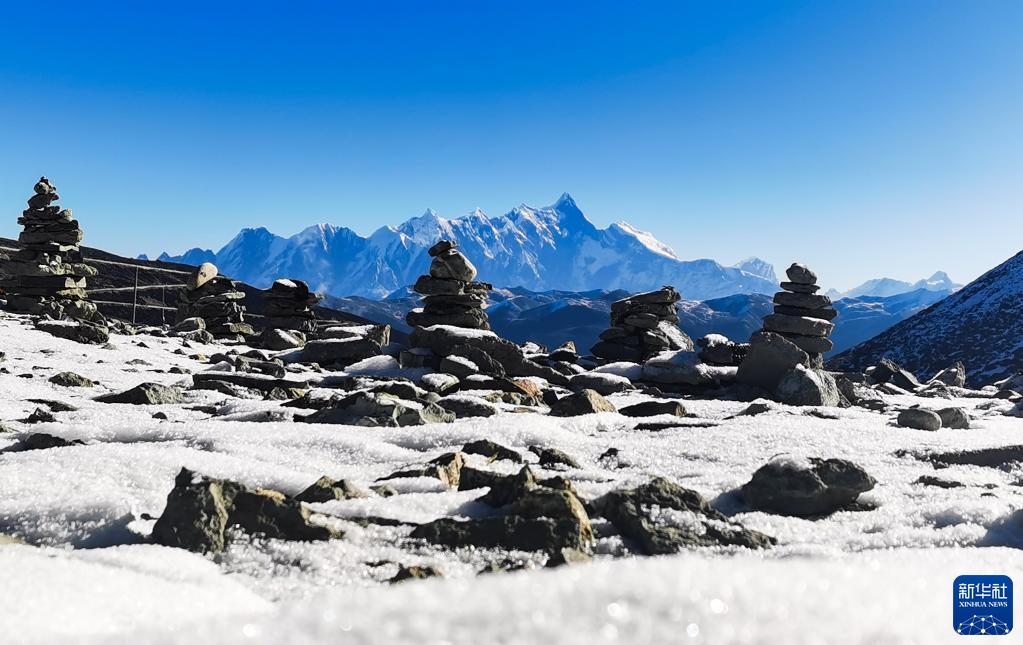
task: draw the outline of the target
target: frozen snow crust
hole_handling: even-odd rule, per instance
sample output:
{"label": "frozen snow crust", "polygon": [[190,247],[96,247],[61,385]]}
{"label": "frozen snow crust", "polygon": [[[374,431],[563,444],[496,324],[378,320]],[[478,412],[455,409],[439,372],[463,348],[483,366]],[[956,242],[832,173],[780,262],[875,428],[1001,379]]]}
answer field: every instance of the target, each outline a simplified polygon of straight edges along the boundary
{"label": "frozen snow crust", "polygon": [[[940,403],[966,408],[972,428],[931,432],[893,426],[892,416],[857,408],[798,408],[775,404],[757,416],[735,416],[747,403],[687,398],[679,426],[657,431],[635,429],[642,420],[610,412],[563,418],[517,411],[501,403],[495,416],[404,428],[376,428],[298,423],[292,418],[309,412],[273,401],[232,397],[213,390],[186,390],[184,403],[152,406],[100,403],[92,399],[146,382],[191,385],[190,373],[211,368],[186,354],[223,352],[225,347],[197,345],[180,353],[181,339],[113,335],[110,347],[80,345],[34,330],[20,317],[0,313],[0,422],[8,432],[0,432],[0,537],[0,569],[7,593],[0,621],[3,642],[262,643],[605,643],[958,643],[951,627],[950,595],[953,578],[963,573],[1014,573],[1023,570],[1023,471],[1017,461],[997,467],[957,465],[940,468],[916,455],[1023,444],[1023,420],[1002,415],[1013,403],[989,398],[960,398]],[[543,554],[406,545],[409,523],[481,516],[483,489],[458,491],[428,477],[387,480],[399,494],[310,504],[310,508],[344,531],[344,538],[317,542],[282,541],[236,532],[224,553],[210,557],[148,543],[180,468],[294,495],[325,475],[371,490],[379,478],[487,438],[522,454],[539,477],[567,476],[585,501],[662,476],[699,493],[731,519],[778,540],[770,549],[702,548],[662,557],[643,557],[605,521],[591,515],[597,536],[593,561],[545,570]],[[847,458],[878,481],[858,499],[864,510],[843,510],[815,520],[750,511],[735,492],[771,459],[798,466],[813,458]],[[540,468],[530,445],[558,448],[578,461],[581,469]],[[10,451],[29,433],[45,433],[82,444],[20,452]],[[388,584],[401,565],[439,569],[443,577]],[[466,467],[516,473],[520,465],[469,454]],[[58,386],[47,379],[70,370],[97,382],[92,388]],[[620,409],[650,398],[630,391],[606,397]],[[934,405],[934,399],[883,395],[887,403]],[[55,421],[25,422],[37,408],[50,411]],[[478,573],[513,561],[516,572]],[[664,511],[665,521],[687,522],[681,513]],[[63,412],[45,401],[67,403],[77,409]],[[955,487],[921,484],[921,479],[956,483]],[[360,518],[388,518],[399,522],[359,522]],[[616,447],[615,463],[600,458]],[[341,377],[338,372],[304,376]]]}

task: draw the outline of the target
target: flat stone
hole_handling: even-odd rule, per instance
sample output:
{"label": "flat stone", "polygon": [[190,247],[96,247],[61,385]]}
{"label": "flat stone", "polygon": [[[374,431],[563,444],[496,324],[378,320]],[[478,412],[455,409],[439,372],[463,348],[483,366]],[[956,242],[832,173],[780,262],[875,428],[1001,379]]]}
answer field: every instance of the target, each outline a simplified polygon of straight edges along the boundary
{"label": "flat stone", "polygon": [[781,314],[771,314],[764,317],[763,325],[765,330],[778,333],[784,333],[815,337],[827,337],[834,329],[834,324],[822,319],[799,316],[792,316]]}
{"label": "flat stone", "polygon": [[686,411],[682,403],[675,401],[643,401],[643,402],[627,406],[619,409],[619,413],[631,417],[647,417],[665,415],[680,417],[686,417]]}
{"label": "flat stone", "polygon": [[775,293],[773,300],[774,304],[790,307],[806,309],[816,309],[831,308],[832,302],[828,296],[821,294],[797,293],[783,291]]}
{"label": "flat stone", "polygon": [[820,287],[817,285],[810,285],[784,281],[780,283],[780,287],[786,291],[798,293],[813,294],[819,291]]}

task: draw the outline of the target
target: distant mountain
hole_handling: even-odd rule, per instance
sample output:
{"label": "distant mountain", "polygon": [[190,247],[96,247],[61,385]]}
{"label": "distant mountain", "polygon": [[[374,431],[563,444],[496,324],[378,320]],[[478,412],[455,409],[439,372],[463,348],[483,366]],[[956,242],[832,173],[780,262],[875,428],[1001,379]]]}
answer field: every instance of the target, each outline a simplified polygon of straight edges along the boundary
{"label": "distant mountain", "polygon": [[837,369],[860,370],[877,363],[882,357],[889,357],[924,378],[928,378],[941,369],[960,360],[967,366],[968,384],[983,385],[1023,370],[1023,251],[946,298],[888,329],[870,340],[836,356],[828,363]]}
{"label": "distant mountain", "polygon": [[834,303],[840,315],[835,319],[836,327],[831,336],[835,348],[828,355],[835,355],[877,335],[888,328],[949,295],[951,291],[930,291],[926,289],[918,289],[907,293],[901,293],[887,297],[867,296],[840,299]]}
{"label": "distant mountain", "polygon": [[[608,327],[610,303],[628,296],[630,292],[601,290],[582,292],[549,291],[535,292],[520,288],[494,290],[487,311],[493,329],[502,336],[521,343],[531,339],[552,348],[573,339],[581,352],[587,352],[596,341],[598,335]],[[886,298],[868,297],[836,301],[835,308],[840,312],[832,338],[836,345],[834,354],[862,342],[946,296],[950,293],[921,290]],[[773,310],[772,298],[762,294],[736,294],[731,296],[703,301],[682,300],[678,303],[679,327],[695,339],[711,333],[721,334],[739,342],[746,342],[752,333],[762,328],[762,318]],[[326,306],[376,321],[390,324],[398,330],[410,331],[404,320],[405,313],[421,304],[419,295],[406,288],[396,291],[381,301],[362,297],[326,298]]]}
{"label": "distant mountain", "polygon": [[448,220],[431,210],[400,225],[381,228],[364,238],[350,229],[326,224],[310,227],[289,238],[280,237],[263,228],[245,229],[219,251],[193,249],[180,256],[161,255],[160,260],[192,264],[214,261],[223,273],[258,286],[268,286],[280,276],[304,279],[318,292],[340,296],[350,295],[380,298],[411,283],[429,268],[428,248],[441,238],[453,239],[480,270],[479,279],[504,287],[521,287],[538,292],[556,289],[579,292],[597,289],[646,291],[671,283],[687,298],[703,300],[741,293],[772,293],[778,289],[772,266],[754,258],[741,263],[742,267],[726,267],[710,259],[683,260],[651,235],[621,221],[601,230],[591,223],[567,193],[552,206],[543,208],[521,206],[504,215],[491,218],[478,209],[463,217]]}
{"label": "distant mountain", "polygon": [[734,265],[733,267],[754,275],[762,277],[775,284],[779,282],[774,270],[773,265],[759,258],[754,257],[750,257]]}
{"label": "distant mountain", "polygon": [[872,279],[844,293],[841,297],[854,298],[866,296],[879,297],[887,297],[923,289],[924,290],[940,292],[953,291],[963,286],[952,281],[944,271],[938,271],[929,278],[923,279],[913,283],[887,278]]}

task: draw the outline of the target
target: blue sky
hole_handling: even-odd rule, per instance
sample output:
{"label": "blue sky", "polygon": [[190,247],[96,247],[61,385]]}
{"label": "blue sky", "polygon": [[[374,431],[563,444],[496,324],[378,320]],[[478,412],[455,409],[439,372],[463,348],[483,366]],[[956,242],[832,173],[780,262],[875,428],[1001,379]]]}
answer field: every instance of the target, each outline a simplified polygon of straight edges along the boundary
{"label": "blue sky", "polygon": [[684,258],[710,257],[729,264],[754,254],[780,265],[798,259],[812,264],[826,285],[845,288],[881,274],[913,281],[941,268],[960,280],[970,279],[1023,248],[1016,231],[1023,205],[1023,2],[897,2],[454,3],[450,2],[87,3],[7,4],[0,25],[0,162],[0,236],[17,234],[16,218],[39,174],[49,175],[83,223],[88,244],[131,255],[198,246],[218,248],[244,226],[265,226],[282,235],[324,221],[366,232],[432,209],[453,217],[477,207],[498,215],[523,202],[544,206],[567,190],[599,226],[623,219],[652,232]]}

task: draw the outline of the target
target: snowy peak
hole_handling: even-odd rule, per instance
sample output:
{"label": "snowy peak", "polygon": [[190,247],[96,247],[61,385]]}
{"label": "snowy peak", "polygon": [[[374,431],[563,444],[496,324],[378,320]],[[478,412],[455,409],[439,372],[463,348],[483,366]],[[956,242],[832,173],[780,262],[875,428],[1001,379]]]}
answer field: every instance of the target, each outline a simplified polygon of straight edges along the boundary
{"label": "snowy peak", "polygon": [[764,278],[777,284],[778,280],[773,265],[762,259],[755,257],[749,257],[734,265],[734,267],[752,275]]}
{"label": "snowy peak", "polygon": [[[427,249],[440,239],[454,239],[479,270],[481,279],[502,287],[521,287],[536,291],[552,290],[585,291],[596,289],[620,289],[633,292],[651,290],[670,283],[691,299],[708,299],[739,293],[774,293],[776,286],[772,268],[765,263],[752,271],[720,265],[712,260],[684,261],[652,234],[620,221],[604,229],[594,226],[569,193],[564,193],[553,205],[539,208],[523,205],[494,218],[478,208],[460,218],[446,219],[431,209],[398,225],[381,227],[365,238],[348,228],[322,224],[309,227],[287,239],[262,228],[246,228],[211,258],[203,254],[203,260],[215,261],[224,273],[264,288],[280,277],[302,278],[322,293],[382,297],[415,282],[430,267]],[[191,256],[165,259],[187,262],[200,256],[190,251]]]}
{"label": "snowy peak", "polygon": [[923,289],[930,291],[953,291],[963,286],[955,282],[943,271],[937,271],[930,277],[913,283],[889,278],[881,278],[869,280],[858,286],[844,293],[842,297],[854,298],[867,296],[886,297]]}

